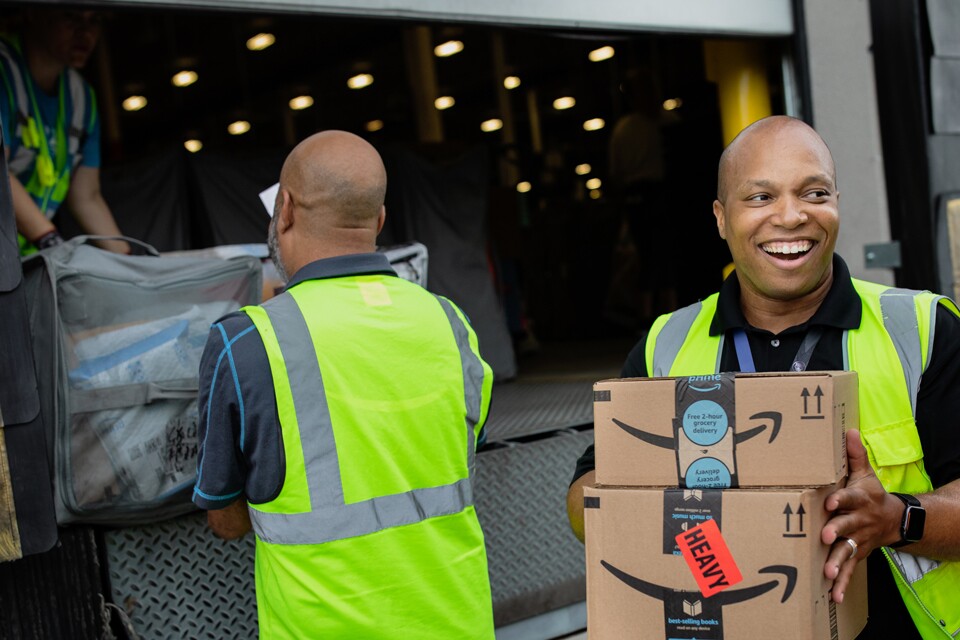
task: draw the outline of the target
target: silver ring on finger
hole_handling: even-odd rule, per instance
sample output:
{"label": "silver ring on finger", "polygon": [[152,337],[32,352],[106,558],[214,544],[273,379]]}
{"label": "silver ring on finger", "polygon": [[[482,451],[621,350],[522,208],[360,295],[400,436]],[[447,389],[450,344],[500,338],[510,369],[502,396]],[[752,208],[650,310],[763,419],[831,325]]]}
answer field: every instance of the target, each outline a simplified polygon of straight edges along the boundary
{"label": "silver ring on finger", "polygon": [[856,556],[858,551],[858,545],[856,541],[849,537],[845,537],[844,542],[850,547],[851,551],[850,559]]}

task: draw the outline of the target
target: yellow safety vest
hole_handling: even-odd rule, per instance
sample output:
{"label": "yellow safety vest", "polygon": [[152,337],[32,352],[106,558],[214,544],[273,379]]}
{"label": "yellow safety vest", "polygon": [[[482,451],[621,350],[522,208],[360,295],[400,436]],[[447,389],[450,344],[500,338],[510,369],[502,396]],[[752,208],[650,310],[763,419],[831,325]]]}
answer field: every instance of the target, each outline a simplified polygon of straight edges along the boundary
{"label": "yellow safety vest", "polygon": [[245,308],[265,344],[276,394],[285,465],[282,489],[273,501],[248,506],[257,539],[256,582],[260,638],[468,639],[489,640],[494,636],[491,597],[483,535],[474,509],[472,483],[477,435],[487,416],[493,373],[479,355],[476,336],[455,305],[399,278],[383,275],[361,275],[305,281],[258,307]]}
{"label": "yellow safety vest", "polygon": [[[860,404],[860,432],[872,466],[885,489],[891,492],[926,493],[934,489],[923,464],[923,453],[915,421],[917,396],[922,375],[928,365],[933,345],[937,304],[942,304],[960,317],[960,311],[950,299],[927,292],[899,289],[853,279],[853,284],[863,304],[863,314],[859,328],[843,332],[844,370],[858,371]],[[960,631],[960,562],[938,561],[884,547],[884,551],[904,601],[921,636],[926,639],[955,637]],[[647,339],[645,356],[649,376],[688,376],[719,372],[724,336],[709,336],[709,328],[716,310],[718,294],[655,320]]]}
{"label": "yellow safety vest", "polygon": [[[21,54],[18,38],[0,39],[0,78],[8,95],[11,118],[11,137],[16,138],[17,144],[6,141],[7,146],[16,147],[9,159],[8,166],[9,172],[18,177],[39,208],[49,220],[53,217],[68,193],[73,172],[82,160],[82,149],[85,139],[92,131],[96,121],[96,100],[93,90],[74,69],[67,68],[61,75],[58,88],[59,114],[57,122],[49,123],[55,131],[56,144],[52,150],[46,135],[32,80]],[[18,236],[21,254],[26,255],[37,250],[22,236]],[[68,123],[65,116],[65,97],[69,91],[71,102],[71,116]]]}

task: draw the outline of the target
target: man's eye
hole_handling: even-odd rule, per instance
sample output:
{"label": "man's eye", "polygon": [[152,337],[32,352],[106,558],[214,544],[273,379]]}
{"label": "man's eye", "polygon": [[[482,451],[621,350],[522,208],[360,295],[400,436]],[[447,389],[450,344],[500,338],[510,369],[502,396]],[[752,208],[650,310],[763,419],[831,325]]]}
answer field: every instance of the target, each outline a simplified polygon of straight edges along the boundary
{"label": "man's eye", "polygon": [[748,201],[760,202],[764,202],[770,200],[770,196],[766,194],[757,194],[747,198]]}
{"label": "man's eye", "polygon": [[828,191],[824,189],[816,189],[808,193],[808,195],[814,198],[825,198],[830,195]]}

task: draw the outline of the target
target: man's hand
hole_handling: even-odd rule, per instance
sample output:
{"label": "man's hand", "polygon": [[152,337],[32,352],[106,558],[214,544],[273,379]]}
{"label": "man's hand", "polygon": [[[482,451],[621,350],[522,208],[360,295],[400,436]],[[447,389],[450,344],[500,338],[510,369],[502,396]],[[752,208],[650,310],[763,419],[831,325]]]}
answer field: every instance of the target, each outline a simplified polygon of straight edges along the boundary
{"label": "man's hand", "polygon": [[824,576],[833,582],[831,597],[835,602],[840,603],[858,561],[864,559],[876,548],[889,545],[900,540],[899,525],[903,507],[902,502],[885,491],[869,462],[866,450],[861,441],[859,431],[851,429],[846,435],[849,474],[846,487],[830,494],[825,501],[825,509],[832,514],[821,532],[821,541],[831,547],[824,569]]}
{"label": "man's hand", "polygon": [[240,499],[221,509],[207,511],[208,525],[215,535],[223,539],[230,540],[240,538],[252,529],[246,500]]}
{"label": "man's hand", "polygon": [[569,523],[574,534],[582,543],[584,540],[584,507],[583,488],[586,486],[591,486],[595,483],[596,471],[590,471],[574,481],[568,490],[567,499],[567,508]]}
{"label": "man's hand", "polygon": [[[92,235],[113,236],[120,236],[121,233],[106,202],[102,196],[100,188],[99,168],[80,166],[75,170],[66,199],[66,203],[84,232]],[[106,240],[96,242],[101,248],[118,253],[131,254],[130,246],[125,241]]]}

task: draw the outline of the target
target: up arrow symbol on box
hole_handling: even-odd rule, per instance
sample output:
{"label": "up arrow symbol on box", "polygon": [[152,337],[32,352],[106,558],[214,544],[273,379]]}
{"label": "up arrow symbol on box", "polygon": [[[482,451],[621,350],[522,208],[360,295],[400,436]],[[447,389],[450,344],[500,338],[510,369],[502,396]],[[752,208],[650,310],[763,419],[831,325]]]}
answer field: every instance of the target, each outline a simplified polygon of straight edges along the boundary
{"label": "up arrow symbol on box", "polygon": [[[795,512],[794,511],[788,502],[782,513],[786,516],[785,531],[782,537],[793,538],[806,537],[803,520],[806,512],[803,504],[800,504]],[[799,527],[796,533],[791,533],[791,520],[794,513],[797,515]]]}
{"label": "up arrow symbol on box", "polygon": [[[814,393],[811,394],[808,388],[804,387],[801,393],[801,397],[803,398],[803,412],[805,415],[801,416],[801,419],[824,419],[822,412],[822,396],[825,394],[819,384]],[[809,415],[809,399],[811,395],[816,398],[817,406],[815,415]]]}

